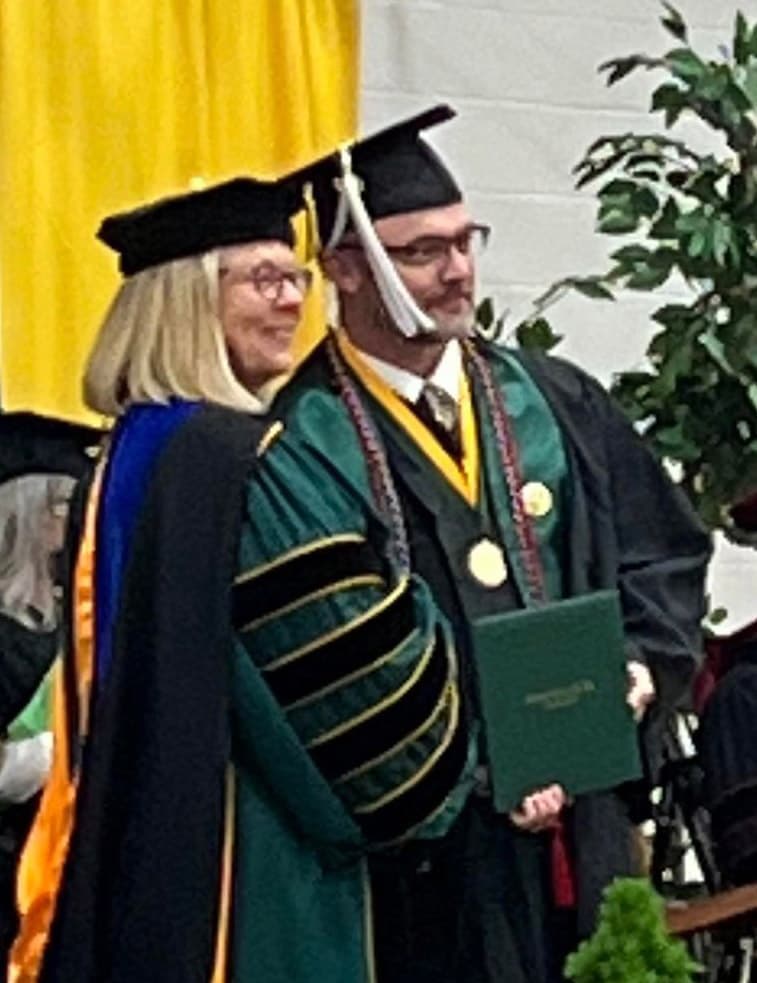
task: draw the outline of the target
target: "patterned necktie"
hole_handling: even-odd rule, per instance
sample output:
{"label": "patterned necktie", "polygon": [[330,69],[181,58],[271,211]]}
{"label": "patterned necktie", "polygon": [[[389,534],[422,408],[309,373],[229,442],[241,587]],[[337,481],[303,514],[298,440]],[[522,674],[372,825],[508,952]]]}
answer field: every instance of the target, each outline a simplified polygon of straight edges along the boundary
{"label": "patterned necktie", "polygon": [[455,458],[459,458],[461,453],[461,445],[459,425],[459,411],[457,403],[451,395],[439,386],[427,382],[424,386],[416,408],[417,415],[432,431],[440,442]]}

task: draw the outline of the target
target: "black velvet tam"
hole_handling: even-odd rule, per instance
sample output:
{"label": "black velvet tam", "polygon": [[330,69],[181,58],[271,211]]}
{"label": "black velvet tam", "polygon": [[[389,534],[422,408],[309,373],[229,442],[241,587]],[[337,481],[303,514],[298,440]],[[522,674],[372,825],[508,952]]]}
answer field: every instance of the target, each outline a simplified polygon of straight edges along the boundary
{"label": "black velvet tam", "polygon": [[85,473],[96,455],[102,432],[96,429],[26,412],[0,413],[0,484],[20,476],[33,473],[62,474],[77,478]]}
{"label": "black velvet tam", "polygon": [[294,238],[290,217],[301,207],[301,200],[296,191],[297,185],[286,181],[267,182],[241,177],[205,189],[162,199],[131,211],[110,216],[103,221],[97,234],[99,239],[119,254],[119,268],[126,277],[151,267],[177,259],[204,253],[214,248],[257,241],[278,240],[293,246]]}

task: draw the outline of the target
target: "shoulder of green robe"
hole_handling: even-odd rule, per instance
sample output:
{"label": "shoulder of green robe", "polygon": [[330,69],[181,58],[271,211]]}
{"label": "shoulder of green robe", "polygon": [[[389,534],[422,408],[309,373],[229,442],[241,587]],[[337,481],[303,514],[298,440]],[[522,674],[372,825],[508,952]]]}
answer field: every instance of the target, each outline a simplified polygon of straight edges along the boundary
{"label": "shoulder of green robe", "polygon": [[631,447],[646,460],[648,468],[659,468],[629,420],[599,381],[570,361],[544,353],[504,347],[488,342],[483,342],[482,349],[495,369],[515,364],[525,371],[548,402],[571,445],[580,448],[593,459],[604,456],[608,447],[618,442]]}
{"label": "shoulder of green robe", "polygon": [[568,360],[544,353],[508,347],[487,341],[482,341],[480,347],[492,364],[501,366],[514,363],[520,365],[540,388],[550,388],[564,403],[580,406],[588,400],[598,408],[602,406],[616,410],[615,404],[599,382],[584,370]]}
{"label": "shoulder of green robe", "polygon": [[382,525],[375,506],[371,479],[365,453],[352,419],[332,379],[322,346],[318,346],[278,395],[272,407],[272,415],[275,422],[259,447],[258,456],[264,459],[264,468],[278,472],[283,480],[287,473],[297,486],[301,488],[303,477],[312,484],[316,496],[327,485],[339,489],[353,499],[354,507]]}

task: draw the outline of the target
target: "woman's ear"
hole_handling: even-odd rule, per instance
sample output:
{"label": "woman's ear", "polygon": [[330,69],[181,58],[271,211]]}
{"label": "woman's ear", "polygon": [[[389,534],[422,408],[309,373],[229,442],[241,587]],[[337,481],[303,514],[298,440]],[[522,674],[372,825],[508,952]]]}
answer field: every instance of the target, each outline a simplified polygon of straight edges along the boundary
{"label": "woman's ear", "polygon": [[337,249],[323,250],[320,257],[320,264],[326,277],[331,281],[339,293],[354,295],[361,289],[365,282],[366,272],[365,263],[361,253],[357,250]]}

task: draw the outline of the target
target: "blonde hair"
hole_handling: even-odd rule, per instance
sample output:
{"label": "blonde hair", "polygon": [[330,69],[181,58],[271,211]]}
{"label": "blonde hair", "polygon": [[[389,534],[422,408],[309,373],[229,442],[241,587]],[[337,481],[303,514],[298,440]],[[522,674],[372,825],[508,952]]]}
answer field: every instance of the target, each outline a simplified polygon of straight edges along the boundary
{"label": "blonde hair", "polygon": [[206,401],[249,412],[260,413],[264,408],[263,401],[251,393],[237,380],[230,365],[219,315],[219,253],[215,251],[204,255],[180,259],[144,270],[123,282],[107,313],[88,359],[83,382],[84,400],[96,412],[111,416],[119,415],[133,402],[166,403],[173,397]]}
{"label": "blonde hair", "polygon": [[9,481],[0,487],[0,610],[30,628],[52,628],[56,621],[56,606],[50,556],[57,545],[50,540],[50,524],[59,519],[58,507],[69,500],[75,479],[62,475],[30,474]]}

